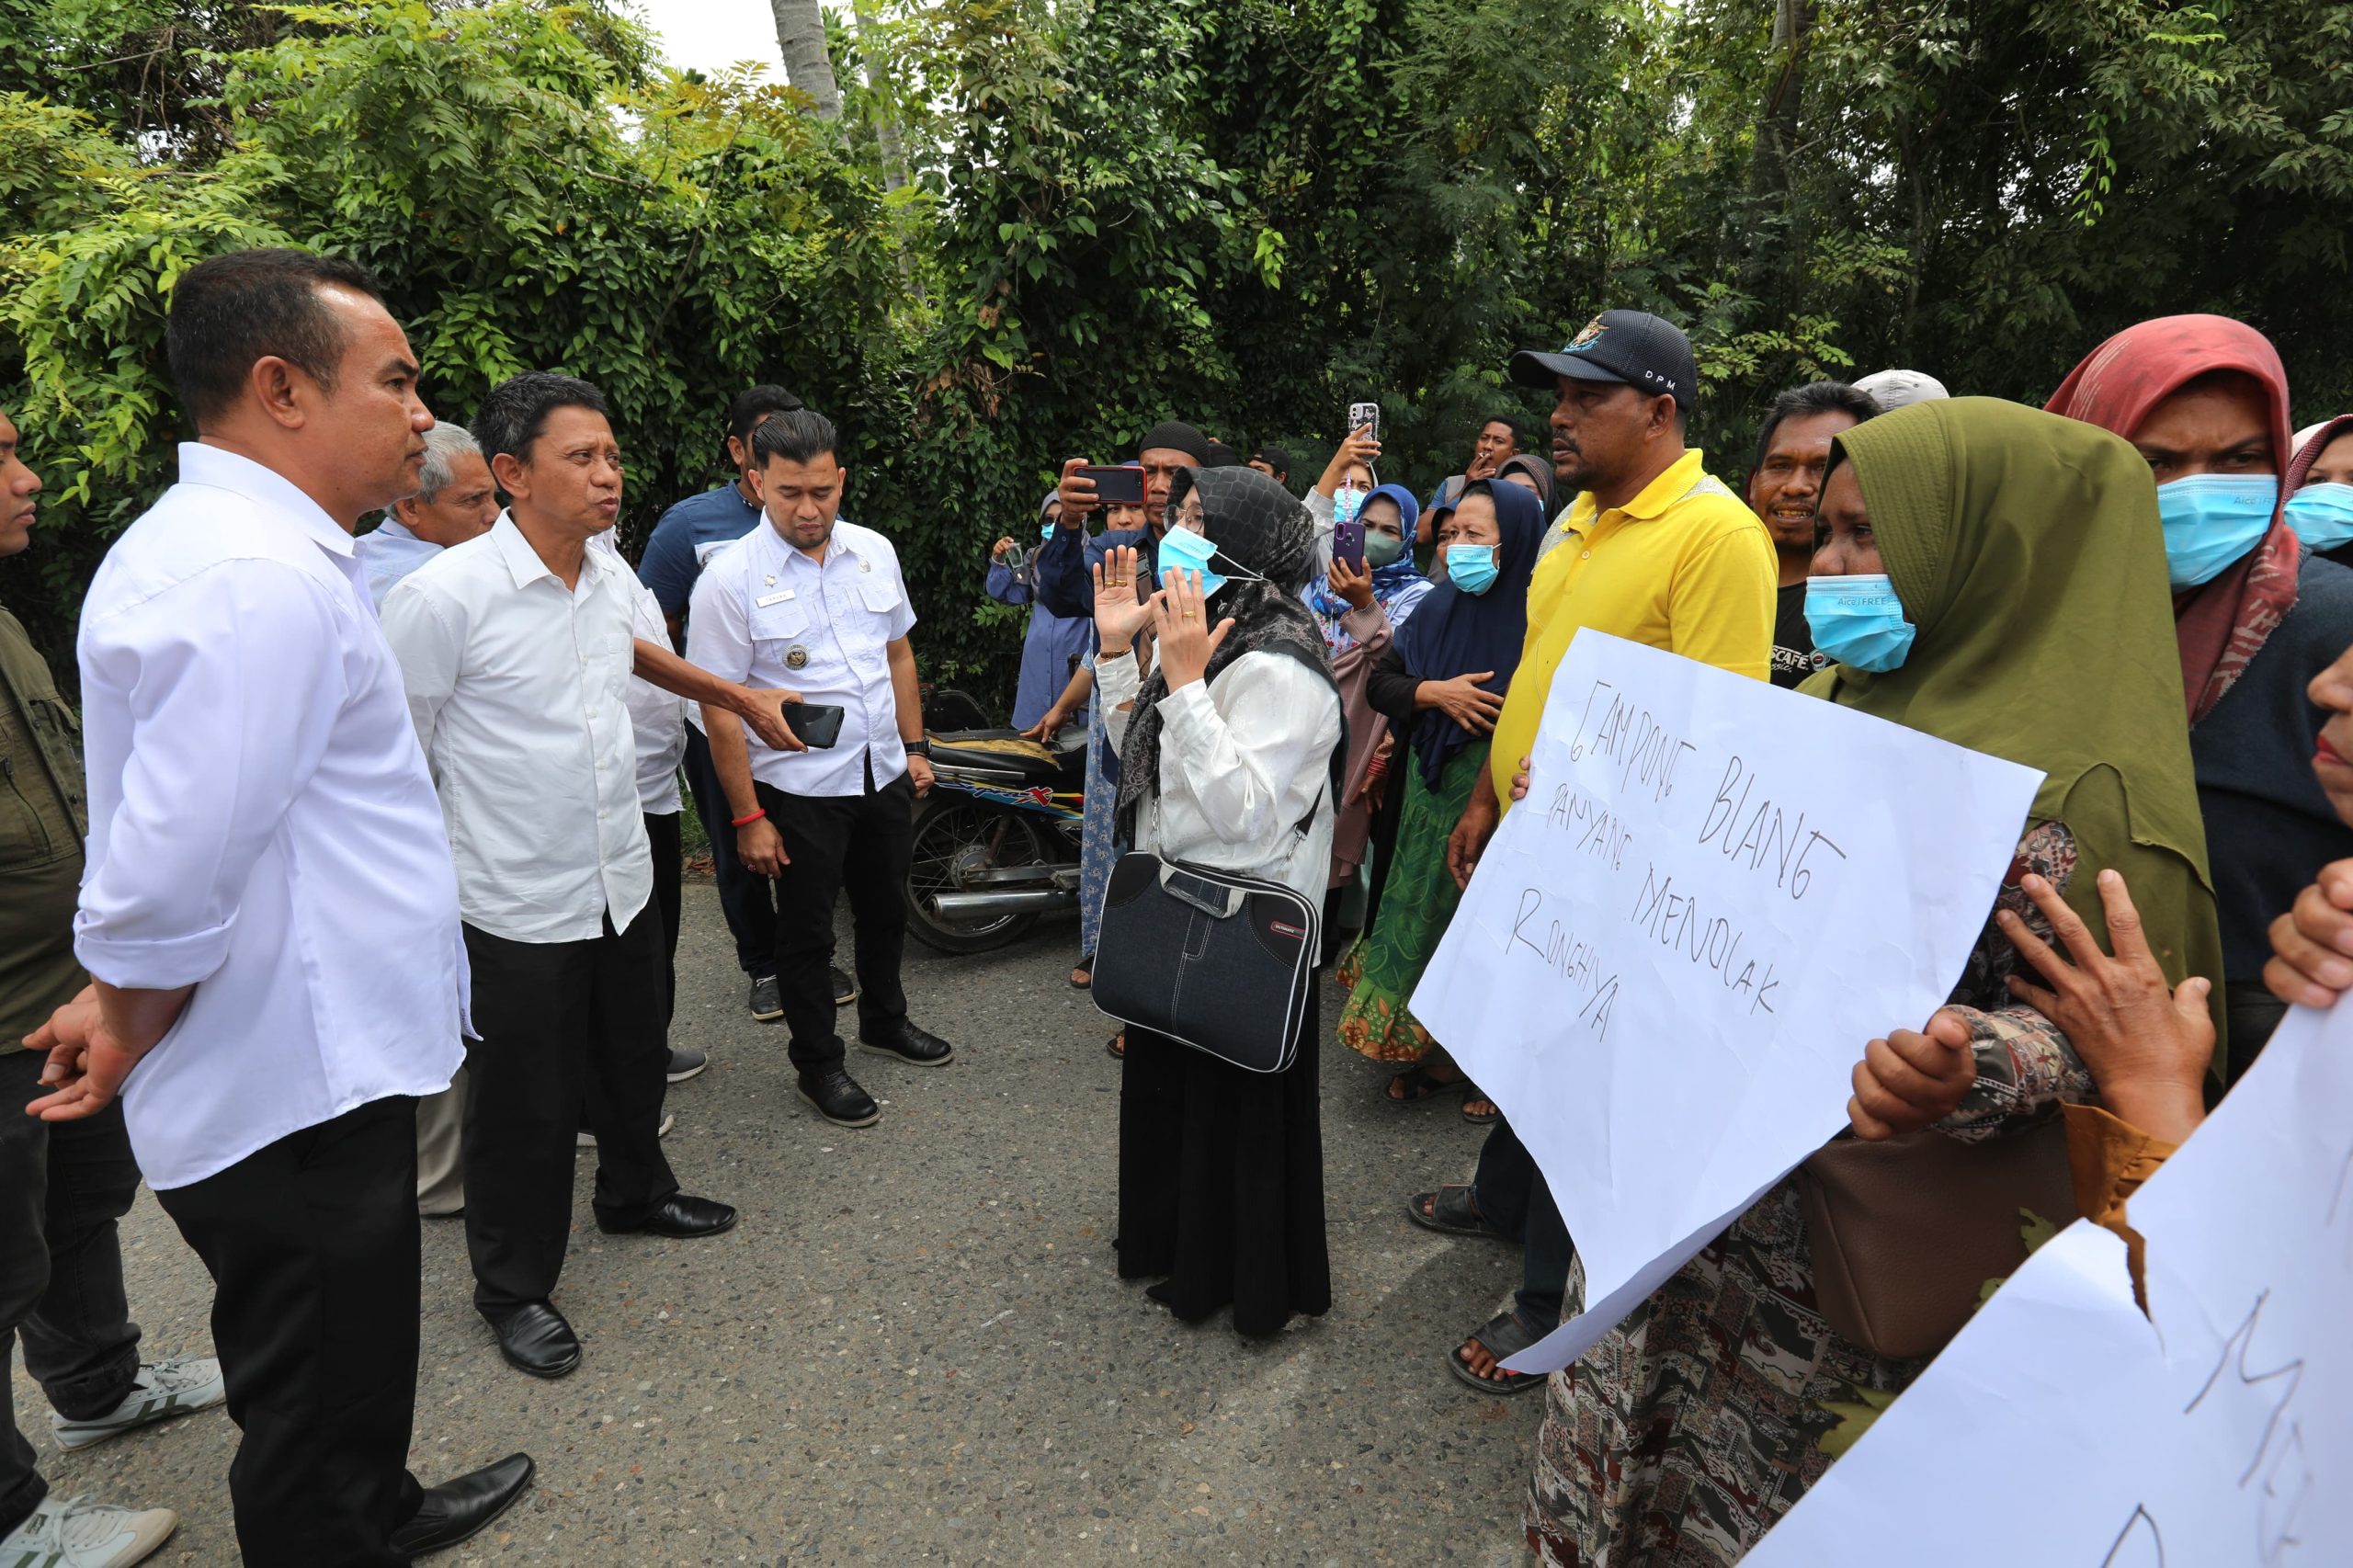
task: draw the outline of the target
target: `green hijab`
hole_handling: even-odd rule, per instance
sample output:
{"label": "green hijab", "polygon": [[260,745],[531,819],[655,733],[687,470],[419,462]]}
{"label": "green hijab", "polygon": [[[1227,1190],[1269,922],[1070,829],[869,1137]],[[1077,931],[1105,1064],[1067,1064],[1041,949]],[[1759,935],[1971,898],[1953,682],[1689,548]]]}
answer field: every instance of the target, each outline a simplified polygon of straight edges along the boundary
{"label": "green hijab", "polygon": [[2130,443],[2100,428],[2000,400],[1968,398],[1915,403],[1847,430],[1835,445],[1855,470],[1886,571],[1918,635],[1904,665],[1881,674],[1838,665],[1810,679],[1802,689],[1968,747],[2042,770],[2030,820],[2062,822],[2075,838],[2079,858],[2064,898],[2095,934],[2107,931],[2095,876],[2111,866],[2122,873],[2168,982],[2209,977],[2222,1062],[2222,957],[2180,686],[2179,660],[2152,471]]}

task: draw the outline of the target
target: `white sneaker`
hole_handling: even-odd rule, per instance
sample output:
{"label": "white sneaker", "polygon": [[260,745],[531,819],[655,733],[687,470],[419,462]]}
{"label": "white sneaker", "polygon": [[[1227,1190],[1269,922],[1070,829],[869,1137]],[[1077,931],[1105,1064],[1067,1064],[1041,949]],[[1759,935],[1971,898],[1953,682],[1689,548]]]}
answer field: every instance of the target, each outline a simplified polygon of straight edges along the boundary
{"label": "white sneaker", "polygon": [[[597,1140],[592,1131],[583,1130],[576,1134],[576,1146],[583,1148],[595,1148]],[[657,1131],[657,1138],[665,1137],[675,1125],[675,1113],[665,1113]],[[13,1568],[13,1565],[0,1564],[0,1568]]]}
{"label": "white sneaker", "polygon": [[[98,1417],[76,1421],[52,1412],[51,1420],[56,1441],[66,1449],[80,1449],[142,1426],[218,1404],[225,1398],[225,1388],[219,1360],[210,1358],[179,1357],[142,1364],[131,1392],[115,1409]],[[0,1557],[0,1563],[11,1568],[17,1566]]]}
{"label": "white sneaker", "polygon": [[177,1515],[168,1509],[140,1510],[52,1497],[44,1500],[20,1526],[0,1540],[0,1561],[11,1568],[126,1568],[147,1558],[175,1531]]}

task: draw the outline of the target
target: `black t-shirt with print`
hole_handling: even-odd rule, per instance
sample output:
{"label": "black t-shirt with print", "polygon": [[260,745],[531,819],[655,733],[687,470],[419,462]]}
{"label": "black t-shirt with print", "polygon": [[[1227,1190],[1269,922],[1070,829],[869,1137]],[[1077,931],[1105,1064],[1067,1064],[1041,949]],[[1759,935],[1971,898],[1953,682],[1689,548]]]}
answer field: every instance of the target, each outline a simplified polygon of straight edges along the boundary
{"label": "black t-shirt with print", "polygon": [[1770,677],[1773,685],[1793,688],[1829,662],[1813,652],[1810,627],[1804,614],[1805,584],[1798,583],[1779,588]]}

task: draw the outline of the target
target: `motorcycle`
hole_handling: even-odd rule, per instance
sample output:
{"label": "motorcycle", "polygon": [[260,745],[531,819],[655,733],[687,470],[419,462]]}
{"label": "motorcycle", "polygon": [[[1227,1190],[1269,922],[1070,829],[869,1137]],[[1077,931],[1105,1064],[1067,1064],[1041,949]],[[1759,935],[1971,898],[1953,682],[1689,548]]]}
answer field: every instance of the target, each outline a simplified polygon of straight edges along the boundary
{"label": "motorcycle", "polygon": [[1049,742],[1031,741],[1009,728],[934,727],[941,722],[982,716],[962,693],[939,692],[924,703],[935,786],[914,813],[912,861],[903,893],[911,932],[929,947],[952,954],[978,953],[1006,946],[1029,930],[1043,914],[1078,908],[1088,732],[1081,725],[1066,728]]}

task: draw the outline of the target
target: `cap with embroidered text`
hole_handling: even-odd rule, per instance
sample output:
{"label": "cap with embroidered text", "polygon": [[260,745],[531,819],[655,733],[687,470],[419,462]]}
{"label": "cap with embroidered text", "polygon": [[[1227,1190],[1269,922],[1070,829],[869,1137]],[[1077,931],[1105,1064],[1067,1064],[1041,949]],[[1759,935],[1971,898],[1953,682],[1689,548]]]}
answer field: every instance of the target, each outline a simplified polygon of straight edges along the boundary
{"label": "cap with embroidered text", "polygon": [[1631,385],[1654,395],[1673,395],[1680,411],[1688,412],[1697,400],[1698,381],[1695,358],[1688,336],[1671,323],[1644,312],[1611,309],[1597,316],[1557,353],[1524,349],[1509,362],[1509,379],[1517,384],[1549,390],[1563,376],[1584,381]]}

